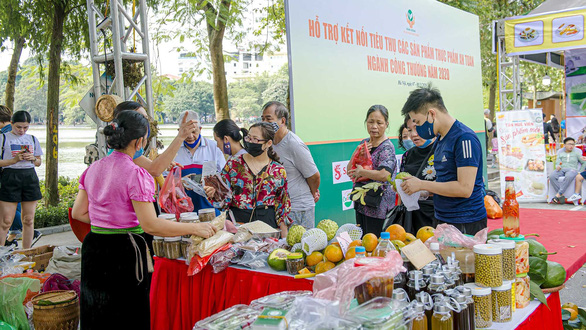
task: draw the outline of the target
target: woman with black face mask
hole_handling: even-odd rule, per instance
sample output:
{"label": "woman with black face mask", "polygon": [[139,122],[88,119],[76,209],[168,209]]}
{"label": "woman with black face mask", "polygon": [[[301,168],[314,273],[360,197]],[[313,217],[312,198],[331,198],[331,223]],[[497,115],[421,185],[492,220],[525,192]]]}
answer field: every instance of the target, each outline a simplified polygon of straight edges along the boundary
{"label": "woman with black face mask", "polygon": [[272,148],[275,133],[278,129],[278,125],[274,123],[259,122],[251,126],[248,135],[244,136],[245,148],[248,154],[235,155],[228,160],[221,174],[226,184],[232,191],[232,197],[222,201],[214,200],[215,188],[208,186],[204,188],[209,199],[216,208],[229,209],[235,220],[240,223],[247,223],[253,221],[260,220],[281,231],[281,236],[285,237],[291,221],[288,216],[291,206],[287,188],[286,172],[277,155]]}

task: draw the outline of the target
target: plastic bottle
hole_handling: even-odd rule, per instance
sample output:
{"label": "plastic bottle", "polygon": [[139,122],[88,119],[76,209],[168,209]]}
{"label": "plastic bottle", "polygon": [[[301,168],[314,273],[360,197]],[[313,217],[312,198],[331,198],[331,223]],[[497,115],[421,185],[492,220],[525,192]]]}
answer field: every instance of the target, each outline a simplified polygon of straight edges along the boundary
{"label": "plastic bottle", "polygon": [[422,271],[414,270],[410,272],[409,273],[409,280],[407,284],[406,283],[407,291],[408,295],[411,300],[414,300],[417,293],[422,292],[420,291],[425,291],[427,285],[423,279],[423,275]]}
{"label": "plastic bottle", "polygon": [[355,246],[355,258],[365,258],[366,256],[366,252],[365,248],[361,246],[357,246],[356,248]]}
{"label": "plastic bottle", "polygon": [[435,242],[431,243],[430,244],[430,249],[431,251],[436,257],[442,265],[446,264],[446,262],[442,255],[440,254],[440,250],[439,243]]}
{"label": "plastic bottle", "polygon": [[380,240],[377,246],[373,252],[373,256],[380,257],[385,257],[388,253],[392,251],[396,251],[395,247],[394,246],[390,240],[390,233],[386,232],[382,232],[380,236]]}
{"label": "plastic bottle", "polygon": [[417,301],[414,305],[414,313],[412,323],[412,330],[428,330],[428,325],[427,318],[425,313],[425,309],[423,304]]}
{"label": "plastic bottle", "polygon": [[434,311],[432,319],[432,330],[453,330],[453,319],[452,314],[449,308],[444,304],[439,304],[434,306]]}
{"label": "plastic bottle", "polygon": [[520,235],[519,210],[519,205],[516,199],[516,193],[514,183],[515,178],[512,176],[507,176],[505,179],[506,183],[505,190],[505,198],[503,204],[503,227],[504,233],[506,237],[516,237]]}

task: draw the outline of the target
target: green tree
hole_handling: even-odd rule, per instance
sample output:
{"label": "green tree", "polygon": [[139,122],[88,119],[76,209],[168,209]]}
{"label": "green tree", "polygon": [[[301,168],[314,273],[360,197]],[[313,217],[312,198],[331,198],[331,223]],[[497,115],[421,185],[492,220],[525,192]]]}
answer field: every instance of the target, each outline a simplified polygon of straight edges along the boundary
{"label": "green tree", "polygon": [[196,111],[202,116],[202,120],[210,117],[210,115],[214,113],[214,104],[212,86],[210,83],[199,81],[192,82],[188,80],[179,80],[173,84],[174,90],[173,94],[163,96],[163,104],[165,109],[165,113],[175,120],[185,111],[190,110]]}

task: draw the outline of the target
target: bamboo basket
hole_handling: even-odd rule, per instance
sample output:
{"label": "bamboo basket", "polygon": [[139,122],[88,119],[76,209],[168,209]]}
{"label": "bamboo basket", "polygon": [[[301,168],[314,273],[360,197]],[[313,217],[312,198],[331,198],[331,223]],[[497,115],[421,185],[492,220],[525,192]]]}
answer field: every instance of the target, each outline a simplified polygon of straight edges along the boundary
{"label": "bamboo basket", "polygon": [[123,102],[122,98],[116,95],[105,94],[105,95],[100,96],[96,102],[95,109],[96,114],[99,119],[105,122],[111,122],[114,118],[114,110],[119,103]]}
{"label": "bamboo basket", "polygon": [[565,287],[565,283],[561,285],[553,288],[548,288],[542,289],[543,293],[546,294],[557,292],[561,290]]}
{"label": "bamboo basket", "polygon": [[80,315],[78,298],[76,292],[71,290],[60,290],[41,293],[32,298],[33,309],[33,323],[36,330],[77,330],[79,322]]}

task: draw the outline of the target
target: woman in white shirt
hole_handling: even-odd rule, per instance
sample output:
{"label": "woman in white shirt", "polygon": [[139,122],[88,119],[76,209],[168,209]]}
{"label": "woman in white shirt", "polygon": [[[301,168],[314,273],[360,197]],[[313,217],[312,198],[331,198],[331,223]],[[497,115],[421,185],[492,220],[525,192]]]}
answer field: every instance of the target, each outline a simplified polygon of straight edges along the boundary
{"label": "woman in white shirt", "polygon": [[22,205],[23,241],[23,249],[31,248],[34,232],[34,216],[37,203],[42,197],[38,177],[34,168],[42,165],[41,157],[43,153],[39,141],[33,136],[27,133],[31,120],[30,114],[25,111],[19,111],[14,113],[11,120],[13,129],[7,133],[3,133],[0,138],[1,148],[0,166],[2,170],[0,181],[0,246],[4,246],[7,233],[13,221],[18,203]]}

